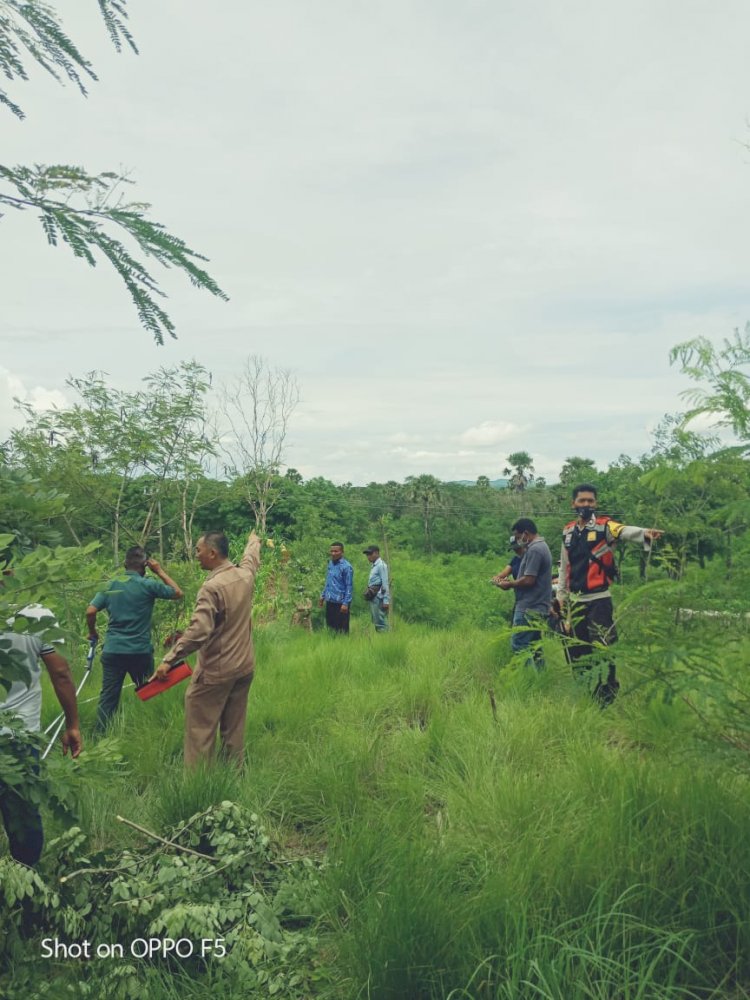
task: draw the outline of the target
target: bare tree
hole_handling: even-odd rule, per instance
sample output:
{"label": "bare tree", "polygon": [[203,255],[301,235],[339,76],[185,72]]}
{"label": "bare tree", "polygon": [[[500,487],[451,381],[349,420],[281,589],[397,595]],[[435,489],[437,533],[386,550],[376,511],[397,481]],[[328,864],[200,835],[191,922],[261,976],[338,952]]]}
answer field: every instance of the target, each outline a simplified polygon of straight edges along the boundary
{"label": "bare tree", "polygon": [[251,355],[246,360],[240,373],[226,388],[222,395],[221,410],[229,426],[228,440],[223,441],[222,447],[227,459],[227,470],[237,477],[255,517],[256,529],[265,533],[268,514],[278,498],[277,482],[290,420],[300,399],[300,392],[297,380],[290,370],[271,366],[261,355]]}

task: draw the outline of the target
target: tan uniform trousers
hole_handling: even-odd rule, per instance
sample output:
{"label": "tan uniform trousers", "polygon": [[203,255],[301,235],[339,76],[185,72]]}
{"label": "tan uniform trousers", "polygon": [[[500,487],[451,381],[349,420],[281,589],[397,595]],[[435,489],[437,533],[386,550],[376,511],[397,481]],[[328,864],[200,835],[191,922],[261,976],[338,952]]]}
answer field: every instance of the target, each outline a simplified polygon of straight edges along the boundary
{"label": "tan uniform trousers", "polygon": [[241,766],[244,760],[244,734],[248,696],[253,677],[251,673],[238,678],[231,678],[223,682],[208,684],[191,682],[185,697],[185,719],[184,762],[187,767],[192,767],[202,760],[211,760],[215,753],[217,728],[220,735],[222,757]]}

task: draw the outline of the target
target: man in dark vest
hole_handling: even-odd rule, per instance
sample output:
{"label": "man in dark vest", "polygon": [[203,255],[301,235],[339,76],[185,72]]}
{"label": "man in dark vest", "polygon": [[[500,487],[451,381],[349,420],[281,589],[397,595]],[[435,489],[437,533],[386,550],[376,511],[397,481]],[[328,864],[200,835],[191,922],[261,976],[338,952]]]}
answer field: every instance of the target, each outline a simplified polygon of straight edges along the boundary
{"label": "man in dark vest", "polygon": [[566,655],[578,677],[588,675],[593,685],[592,695],[603,707],[614,701],[619,687],[613,658],[608,654],[598,665],[594,656],[595,644],[610,648],[617,640],[610,589],[610,584],[617,574],[613,552],[619,542],[635,542],[647,548],[664,533],[658,530],[624,525],[606,516],[597,516],[597,489],[589,484],[580,484],[572,490],[572,507],[577,516],[564,527],[557,598],[564,631],[569,637],[566,647]]}

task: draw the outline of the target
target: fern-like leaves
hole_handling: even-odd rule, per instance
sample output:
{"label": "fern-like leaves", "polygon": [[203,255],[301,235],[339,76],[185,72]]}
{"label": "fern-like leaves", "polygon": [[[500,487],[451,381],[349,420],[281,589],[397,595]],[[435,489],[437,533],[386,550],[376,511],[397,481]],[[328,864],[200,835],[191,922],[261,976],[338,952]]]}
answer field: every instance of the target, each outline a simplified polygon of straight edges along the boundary
{"label": "fern-like leaves", "polygon": [[[75,255],[94,267],[102,256],[117,273],[127,289],[136,308],[140,323],[151,333],[158,344],[163,344],[165,334],[175,337],[174,325],[157,299],[165,296],[145,262],[152,259],[165,267],[175,267],[186,274],[193,285],[225,300],[227,296],[200,264],[207,259],[190,248],[185,242],[167,231],[163,225],[148,218],[149,205],[142,203],[125,203],[118,191],[130,181],[124,176],[110,172],[91,176],[81,168],[67,165],[6,167],[0,164],[0,183],[5,182],[6,190],[0,189],[0,204],[19,211],[36,210],[45,235],[51,245],[66,244]],[[122,239],[134,245],[132,250]]]}
{"label": "fern-like leaves", "polygon": [[[0,72],[10,81],[28,81],[26,65],[29,59],[39,65],[59,82],[70,81],[85,95],[85,79],[97,80],[91,65],[63,29],[59,19],[48,5],[38,0],[0,0]],[[24,112],[4,90],[0,89],[0,102],[19,118],[24,118]],[[100,6],[122,6],[100,0]],[[110,11],[110,17],[116,18],[117,13]]]}

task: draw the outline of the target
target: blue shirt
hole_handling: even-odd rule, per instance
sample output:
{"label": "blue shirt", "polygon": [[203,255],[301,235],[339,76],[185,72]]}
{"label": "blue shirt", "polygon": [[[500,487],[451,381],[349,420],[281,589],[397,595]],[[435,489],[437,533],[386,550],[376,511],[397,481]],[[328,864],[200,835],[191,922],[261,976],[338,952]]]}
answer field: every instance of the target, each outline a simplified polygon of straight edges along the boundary
{"label": "blue shirt", "polygon": [[97,593],[90,603],[98,610],[106,609],[110,618],[103,647],[103,653],[141,654],[154,652],[151,637],[151,625],[153,606],[156,599],[173,599],[175,592],[173,588],[159,581],[147,578],[134,571],[126,570],[123,578],[111,581],[103,591]]}
{"label": "blue shirt", "polygon": [[380,557],[372,563],[368,580],[368,587],[381,587],[377,597],[382,599],[383,603],[390,605],[388,568],[386,563]]}
{"label": "blue shirt", "polygon": [[328,565],[325,585],[320,597],[327,602],[350,605],[352,600],[353,584],[353,569],[350,563],[343,557],[337,562],[329,561]]}

